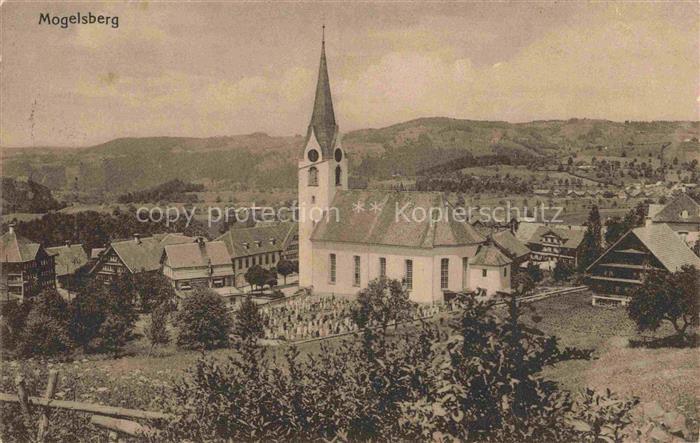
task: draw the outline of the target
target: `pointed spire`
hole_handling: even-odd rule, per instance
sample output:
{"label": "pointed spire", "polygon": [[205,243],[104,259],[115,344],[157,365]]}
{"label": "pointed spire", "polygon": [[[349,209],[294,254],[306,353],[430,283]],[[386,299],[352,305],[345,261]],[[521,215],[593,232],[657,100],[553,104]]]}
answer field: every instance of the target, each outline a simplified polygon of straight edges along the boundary
{"label": "pointed spire", "polygon": [[309,132],[312,130],[322,149],[324,155],[332,155],[332,148],[337,128],[334,113],[329,80],[325,50],[325,23],[322,27],[322,45],[318,77],[313,111],[309,128]]}

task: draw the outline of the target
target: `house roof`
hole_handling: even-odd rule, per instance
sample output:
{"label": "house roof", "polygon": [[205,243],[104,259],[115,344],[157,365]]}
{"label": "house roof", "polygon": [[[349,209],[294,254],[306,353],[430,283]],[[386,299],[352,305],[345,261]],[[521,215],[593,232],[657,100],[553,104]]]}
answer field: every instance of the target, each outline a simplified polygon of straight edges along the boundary
{"label": "house roof", "polygon": [[[683,223],[700,223],[700,205],[688,195],[683,193],[670,202],[651,219],[655,222],[668,223],[668,222]],[[684,212],[686,216],[684,217]]]}
{"label": "house roof", "polygon": [[225,243],[221,241],[202,242],[194,241],[195,242],[170,245],[165,246],[161,261],[166,261],[173,268],[183,268],[212,266],[231,265],[231,259],[227,249]]}
{"label": "house roof", "polygon": [[88,257],[81,244],[73,244],[56,247],[47,248],[48,253],[55,256],[55,268],[56,276],[63,276],[73,274],[76,270],[85,265],[88,261]]}
{"label": "house roof", "polygon": [[[360,190],[343,190],[337,192],[331,206],[328,216],[319,221],[311,237],[312,241],[324,241],[411,247],[416,248],[430,248],[442,246],[458,246],[482,243],[486,238],[475,230],[467,221],[454,216],[454,209],[440,193],[430,192],[395,192]],[[436,221],[431,220],[431,210]]]}
{"label": "house roof", "polygon": [[472,259],[469,260],[469,264],[473,265],[492,266],[504,266],[512,263],[512,260],[509,258],[494,245],[483,245]]}
{"label": "house roof", "polygon": [[96,259],[107,249],[105,248],[92,248],[90,256],[90,259]]}
{"label": "house roof", "polygon": [[585,230],[575,229],[570,229],[548,226],[540,226],[530,238],[529,243],[541,243],[541,238],[548,233],[552,233],[563,240],[563,246],[568,248],[577,249],[583,239],[585,234]]}
{"label": "house roof", "polygon": [[494,234],[492,237],[495,244],[505,250],[508,255],[512,258],[519,258],[528,255],[530,252],[529,248],[522,242],[516,238],[510,230],[504,230]]}
{"label": "house roof", "polygon": [[330,87],[325,51],[325,40],[322,41],[321,55],[313,111],[307,134],[306,144],[313,133],[318,142],[322,152],[322,159],[328,159],[333,157],[333,149],[337,138],[338,128],[335,119]]}
{"label": "house roof", "polygon": [[521,221],[518,225],[517,230],[515,234],[516,238],[522,242],[528,242],[532,237],[539,227],[544,226],[542,222],[529,222]]}
{"label": "house roof", "polygon": [[649,204],[648,207],[648,211],[647,213],[649,218],[653,219],[665,206],[666,205],[658,204]]}
{"label": "house roof", "polygon": [[160,259],[165,246],[169,245],[194,242],[194,238],[177,233],[170,234],[160,234],[150,237],[140,238],[138,241],[134,239],[112,242],[109,247],[114,250],[131,272],[149,271],[153,271],[160,268]]}
{"label": "house roof", "polygon": [[231,259],[232,258],[249,256],[257,254],[285,250],[293,235],[298,231],[298,225],[295,223],[281,223],[273,225],[258,226],[249,228],[231,229],[214,240],[224,242]]}
{"label": "house roof", "polygon": [[635,228],[629,231],[609,248],[596,260],[586,269],[589,270],[611,251],[615,250],[616,246],[629,236],[634,235],[648,250],[651,254],[655,256],[668,271],[675,272],[685,265],[692,265],[700,270],[700,259],[674,231],[666,223],[658,223],[642,227]]}
{"label": "house roof", "polygon": [[0,262],[9,263],[17,263],[26,262],[34,260],[41,246],[39,244],[17,234],[12,229],[0,237]]}

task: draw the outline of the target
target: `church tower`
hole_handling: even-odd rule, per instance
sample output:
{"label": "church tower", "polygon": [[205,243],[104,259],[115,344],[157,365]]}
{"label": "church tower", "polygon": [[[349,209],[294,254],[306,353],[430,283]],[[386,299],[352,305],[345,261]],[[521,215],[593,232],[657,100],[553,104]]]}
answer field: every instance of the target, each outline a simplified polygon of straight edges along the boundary
{"label": "church tower", "polygon": [[298,160],[299,247],[299,287],[307,287],[313,284],[313,269],[311,236],[318,221],[327,215],[337,190],[346,190],[348,186],[348,162],[344,151],[341,146],[339,129],[335,119],[331,94],[325,51],[325,26],[324,24],[319,70],[313,110],[304,145]]}

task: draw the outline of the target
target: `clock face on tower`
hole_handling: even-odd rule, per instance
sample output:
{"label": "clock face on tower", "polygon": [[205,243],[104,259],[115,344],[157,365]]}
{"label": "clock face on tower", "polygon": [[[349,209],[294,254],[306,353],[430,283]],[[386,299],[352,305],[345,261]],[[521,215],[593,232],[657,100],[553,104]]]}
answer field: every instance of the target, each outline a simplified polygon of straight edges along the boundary
{"label": "clock face on tower", "polygon": [[315,162],[318,160],[319,156],[318,151],[314,149],[313,149],[308,152],[308,157],[309,161],[314,162]]}
{"label": "clock face on tower", "polygon": [[342,152],[340,149],[336,149],[334,155],[336,162],[340,162],[342,160],[343,156]]}

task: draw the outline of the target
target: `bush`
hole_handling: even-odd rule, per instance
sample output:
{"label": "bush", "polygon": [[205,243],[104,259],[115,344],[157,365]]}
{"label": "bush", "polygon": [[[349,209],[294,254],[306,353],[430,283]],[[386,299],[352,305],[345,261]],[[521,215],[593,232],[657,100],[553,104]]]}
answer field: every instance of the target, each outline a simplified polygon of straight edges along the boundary
{"label": "bush", "polygon": [[133,338],[133,330],[137,317],[134,307],[135,294],[133,283],[130,276],[124,276],[107,287],[97,281],[92,282],[81,290],[71,304],[71,317],[70,328],[71,338],[83,347],[84,351],[103,351],[117,354],[126,343]]}
{"label": "bush", "polygon": [[39,356],[55,356],[70,351],[72,344],[69,334],[70,315],[67,302],[54,290],[44,290],[33,301],[18,341],[17,352],[24,357]]}
{"label": "bush", "polygon": [[553,270],[553,277],[555,281],[561,282],[566,280],[570,278],[574,274],[574,270],[573,266],[564,260],[558,260]]}
{"label": "bush", "polygon": [[32,305],[31,301],[20,303],[15,300],[12,300],[2,305],[0,312],[2,316],[0,320],[0,341],[3,351],[11,351],[15,350],[18,343],[28,315]]}
{"label": "bush", "polygon": [[699,325],[700,309],[698,299],[700,292],[700,271],[693,266],[685,265],[679,271],[672,273],[664,271],[649,271],[644,279],[644,284],[637,287],[632,293],[632,298],[628,308],[628,315],[636,324],[640,331],[657,330],[664,321],[670,323],[674,328],[679,338],[684,341],[688,341],[688,327]]}
{"label": "bush", "polygon": [[233,333],[241,341],[254,340],[263,336],[263,320],[256,303],[247,296],[242,303],[234,318]]}
{"label": "bush", "polygon": [[229,335],[232,325],[232,321],[224,301],[220,295],[208,288],[199,288],[184,300],[176,315],[175,322],[178,328],[177,346],[187,349],[213,349],[229,346]]}
{"label": "bush", "polygon": [[169,309],[169,305],[161,305],[152,310],[150,317],[150,321],[146,329],[146,333],[151,344],[151,348],[152,348],[158,345],[164,345],[170,343],[170,337],[167,328],[167,320]]}
{"label": "bush", "polygon": [[[449,337],[425,323],[418,333],[391,337],[379,330],[365,329],[361,340],[347,340],[339,346],[322,346],[318,354],[302,360],[294,346],[287,350],[283,366],[250,341],[240,348],[240,354],[225,361],[202,358],[176,386],[168,408],[177,417],[166,429],[163,437],[168,440],[245,441],[319,441],[323,440],[368,441],[434,440],[445,441],[594,441],[600,434],[618,436],[627,423],[628,404],[598,409],[590,407],[590,401],[574,399],[540,377],[541,369],[564,358],[554,338],[543,336],[520,325],[518,305],[512,298],[506,320],[491,314],[491,306],[466,297],[461,299],[465,310],[451,325]],[[595,403],[610,404],[610,393],[595,398]]]}

